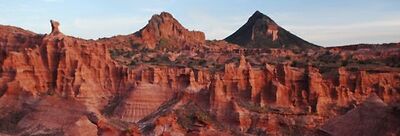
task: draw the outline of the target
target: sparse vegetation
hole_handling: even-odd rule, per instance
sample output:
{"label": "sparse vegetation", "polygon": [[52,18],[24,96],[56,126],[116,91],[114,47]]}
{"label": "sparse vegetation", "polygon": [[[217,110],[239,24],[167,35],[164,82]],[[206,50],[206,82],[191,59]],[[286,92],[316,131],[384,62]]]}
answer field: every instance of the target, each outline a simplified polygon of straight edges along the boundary
{"label": "sparse vegetation", "polygon": [[170,50],[171,49],[171,45],[168,39],[163,38],[161,39],[160,40],[156,48],[162,50]]}
{"label": "sparse vegetation", "polygon": [[14,133],[19,132],[19,129],[17,127],[18,122],[27,114],[27,111],[13,111],[15,112],[11,112],[4,116],[3,114],[3,118],[0,118],[0,130],[1,132],[5,132],[9,134],[16,134]]}
{"label": "sparse vegetation", "polygon": [[268,113],[281,114],[292,115],[290,114],[297,115],[303,115],[308,114],[305,112],[296,112],[296,113],[289,108],[285,107],[266,106],[261,106],[252,102],[240,100],[238,100],[238,105],[250,111],[260,113]]}
{"label": "sparse vegetation", "polygon": [[391,67],[400,68],[400,61],[399,63],[400,59],[400,56],[392,56],[390,57],[389,57],[383,60],[383,61],[386,65]]}
{"label": "sparse vegetation", "polygon": [[101,111],[103,115],[107,116],[111,116],[115,109],[122,100],[123,100],[122,96],[116,96],[110,101],[109,101],[108,105],[106,105],[104,109]]}
{"label": "sparse vegetation", "polygon": [[177,121],[179,125],[188,130],[190,130],[194,129],[196,123],[206,125],[211,125],[217,128],[222,129],[222,125],[220,123],[216,122],[216,120],[213,116],[196,105],[197,104],[191,103],[185,104],[182,108],[175,111],[178,117],[178,119]]}
{"label": "sparse vegetation", "polygon": [[337,64],[340,59],[341,61],[341,57],[339,55],[331,53],[332,52],[327,51],[322,55],[320,55],[317,59],[318,62],[325,64]]}
{"label": "sparse vegetation", "polygon": [[238,101],[239,106],[246,108],[247,110],[259,113],[265,113],[270,111],[270,109],[266,107],[262,107],[251,102],[243,101]]}
{"label": "sparse vegetation", "polygon": [[112,49],[114,50],[109,50],[112,58],[113,58],[117,57],[121,55],[123,51],[118,49]]}
{"label": "sparse vegetation", "polygon": [[133,49],[140,49],[138,50],[143,49],[145,48],[145,45],[140,43],[133,43],[131,47]]}

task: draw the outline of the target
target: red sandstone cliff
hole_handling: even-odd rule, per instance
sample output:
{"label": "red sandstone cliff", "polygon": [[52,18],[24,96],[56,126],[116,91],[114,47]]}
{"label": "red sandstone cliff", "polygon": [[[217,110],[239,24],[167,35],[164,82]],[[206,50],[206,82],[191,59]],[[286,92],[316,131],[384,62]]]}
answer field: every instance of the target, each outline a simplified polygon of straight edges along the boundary
{"label": "red sandstone cliff", "polygon": [[[85,40],[64,35],[60,30],[58,21],[51,21],[53,31],[46,35],[40,35],[14,27],[0,26],[0,33],[0,134],[23,135],[142,135],[298,135],[321,135],[319,128],[325,132],[333,134],[348,134],[342,124],[357,112],[369,112],[362,103],[372,94],[376,94],[373,99],[385,105],[394,105],[400,101],[400,75],[399,68],[391,65],[387,59],[399,55],[398,44],[389,47],[376,47],[380,50],[369,50],[372,54],[359,54],[366,49],[349,50],[345,48],[322,49],[296,53],[290,50],[280,49],[248,49],[218,41],[204,41],[204,33],[188,31],[167,12],[152,17],[147,26],[135,34],[96,40]],[[383,63],[358,65],[353,60],[363,61],[373,59]],[[158,48],[165,39],[170,43],[165,46],[170,49],[178,46],[180,50],[171,50]],[[399,131],[389,128],[381,131],[399,135]],[[143,44],[145,48],[132,47],[132,42]],[[327,121],[341,115],[338,122]],[[336,61],[346,60],[346,64],[337,65]],[[375,55],[391,51],[390,55]],[[299,63],[303,60],[308,60],[305,64]],[[336,62],[329,62],[332,57]],[[400,124],[394,121],[395,126]],[[330,133],[334,131],[342,133]]]}

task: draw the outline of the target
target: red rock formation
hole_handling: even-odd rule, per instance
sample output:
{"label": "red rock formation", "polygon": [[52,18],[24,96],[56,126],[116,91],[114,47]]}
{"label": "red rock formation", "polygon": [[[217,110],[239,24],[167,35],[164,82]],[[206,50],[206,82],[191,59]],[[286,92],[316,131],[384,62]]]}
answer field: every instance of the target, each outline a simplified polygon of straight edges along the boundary
{"label": "red rock formation", "polygon": [[344,115],[340,116],[329,121],[325,125],[324,124],[320,130],[333,136],[350,135],[363,135],[367,136],[384,135],[398,135],[400,131],[400,119],[396,114],[394,108],[390,107],[379,98],[376,94],[372,94],[371,96],[364,101],[361,105],[350,111]]}
{"label": "red rock formation", "polygon": [[[168,44],[175,45],[173,44],[183,45],[188,44],[193,46],[197,44],[204,44],[205,40],[205,36],[203,32],[195,31],[190,31],[185,28],[170,14],[166,12],[162,12],[160,15],[156,15],[152,16],[152,17],[147,25],[138,32],[137,33],[144,43],[145,44],[150,48],[155,48],[158,43],[163,42],[170,42]],[[162,44],[166,44],[168,43],[160,43]]]}
{"label": "red rock formation", "polygon": [[[344,114],[364,101],[371,94],[377,94],[388,106],[400,102],[400,77],[398,67],[381,64],[374,65],[381,69],[352,63],[347,66],[327,63],[331,57],[341,56],[334,61],[352,60],[351,55],[355,54],[364,59],[374,59],[384,63],[389,58],[398,56],[398,46],[387,48],[379,47],[375,50],[369,50],[370,55],[360,55],[361,50],[341,48],[316,50],[297,53],[291,50],[281,49],[247,49],[221,41],[205,41],[202,33],[188,31],[182,26],[168,13],[153,16],[145,28],[135,34],[96,40],[85,40],[63,35],[58,28],[59,22],[51,21],[53,29],[51,34],[43,36],[17,28],[6,26],[0,26],[0,85],[0,133],[19,135],[25,134],[106,135],[137,135],[141,133],[152,135],[182,135],[186,134],[203,135],[232,135],[241,134],[264,135],[310,135],[317,134],[317,128],[323,125],[328,119]],[[276,36],[274,26],[268,26],[267,34],[277,41],[282,38],[279,28]],[[169,53],[174,55],[172,60],[166,51],[158,46],[163,39],[172,43]],[[132,47],[132,43],[142,43],[147,45],[151,50]],[[293,65],[303,60],[309,61],[303,65]],[[391,54],[380,56],[379,54],[387,51]]]}
{"label": "red rock formation", "polygon": [[33,111],[24,116],[17,126],[19,128],[25,128],[25,130],[19,133],[23,134],[38,135],[50,134],[54,134],[59,135],[59,134],[70,135],[97,135],[97,126],[91,122],[89,120],[84,113],[86,112],[84,107],[78,103],[51,97],[44,98],[44,99],[39,101],[33,110]]}
{"label": "red rock formation", "polygon": [[173,93],[175,92],[168,88],[164,88],[158,85],[154,84],[144,83],[140,83],[129,95],[115,110],[113,115],[124,121],[129,122],[136,122],[153,112],[159,107],[160,107],[162,103],[172,98]]}
{"label": "red rock formation", "polygon": [[59,28],[60,24],[58,21],[52,20],[50,21],[52,29],[52,30],[50,34],[51,35],[56,35],[61,34],[61,32]]}

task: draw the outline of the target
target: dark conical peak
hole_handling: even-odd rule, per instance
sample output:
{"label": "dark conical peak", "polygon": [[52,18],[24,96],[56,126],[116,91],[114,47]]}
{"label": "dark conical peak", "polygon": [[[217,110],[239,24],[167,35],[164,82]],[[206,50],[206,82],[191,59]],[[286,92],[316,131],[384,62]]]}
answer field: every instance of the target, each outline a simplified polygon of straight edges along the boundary
{"label": "dark conical peak", "polygon": [[259,11],[258,10],[254,13],[253,13],[252,17],[257,18],[261,18],[259,17],[267,16],[265,15]]}
{"label": "dark conical peak", "polygon": [[257,21],[259,20],[266,21],[266,23],[271,23],[276,24],[271,18],[257,10],[250,18],[249,21]]}
{"label": "dark conical peak", "polygon": [[243,47],[254,48],[280,48],[301,49],[305,49],[318,48],[318,47],[308,42],[293,34],[281,27],[276,23],[271,18],[257,10],[248,20],[244,25],[231,35],[224,39],[231,43],[237,44]]}

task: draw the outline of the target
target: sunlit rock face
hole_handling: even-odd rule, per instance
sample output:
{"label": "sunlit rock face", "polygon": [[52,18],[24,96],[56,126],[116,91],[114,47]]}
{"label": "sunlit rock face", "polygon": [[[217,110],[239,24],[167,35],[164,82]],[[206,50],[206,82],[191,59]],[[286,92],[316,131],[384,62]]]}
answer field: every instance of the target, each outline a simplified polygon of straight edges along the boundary
{"label": "sunlit rock face", "polygon": [[138,32],[136,33],[143,41],[149,48],[156,48],[157,44],[159,44],[160,40],[166,42],[171,42],[171,46],[173,44],[179,45],[190,44],[193,46],[200,44],[204,44],[205,40],[205,36],[203,32],[195,31],[190,31],[182,26],[171,14],[166,12],[162,12],[161,14],[157,15],[153,15],[146,26]]}
{"label": "sunlit rock face", "polygon": [[[86,40],[65,35],[59,30],[60,24],[56,21],[51,21],[52,30],[51,34],[41,35],[12,26],[0,26],[0,135],[166,135],[359,135],[363,134],[380,135],[399,135],[400,69],[396,59],[400,56],[400,44],[374,45],[361,45],[327,48],[320,48],[291,35],[262,13],[257,12],[250,18],[248,23],[231,37],[243,40],[245,44],[227,41],[206,41],[203,32],[190,31],[183,27],[171,14],[163,12],[159,15],[154,15],[144,28],[133,34],[95,40]],[[280,50],[258,41],[261,37],[279,45]],[[248,43],[256,43],[264,47],[257,48]],[[387,120],[391,126],[380,125]]]}

